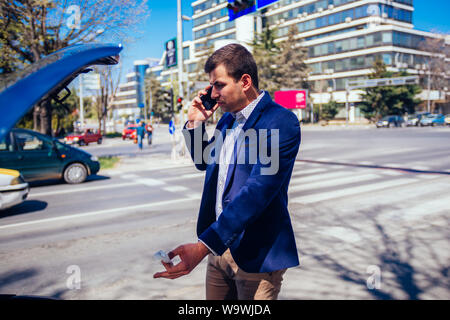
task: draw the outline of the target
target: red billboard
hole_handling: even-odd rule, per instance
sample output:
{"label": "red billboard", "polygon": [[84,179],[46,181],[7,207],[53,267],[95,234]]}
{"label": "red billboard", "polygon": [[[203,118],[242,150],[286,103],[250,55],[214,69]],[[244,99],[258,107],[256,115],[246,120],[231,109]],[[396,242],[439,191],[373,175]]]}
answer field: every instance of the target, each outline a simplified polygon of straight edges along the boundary
{"label": "red billboard", "polygon": [[287,90],[285,91],[276,91],[274,94],[275,102],[288,109],[305,109],[307,104],[307,90]]}

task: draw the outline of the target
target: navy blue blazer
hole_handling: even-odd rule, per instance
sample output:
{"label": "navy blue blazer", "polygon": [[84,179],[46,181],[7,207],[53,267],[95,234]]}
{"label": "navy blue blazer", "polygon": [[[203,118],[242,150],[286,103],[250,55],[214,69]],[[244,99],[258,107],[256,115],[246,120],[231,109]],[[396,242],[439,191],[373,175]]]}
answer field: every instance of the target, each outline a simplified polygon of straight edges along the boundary
{"label": "navy blue blazer", "polygon": [[[206,171],[203,191],[197,225],[197,237],[218,254],[222,255],[228,247],[236,263],[244,272],[255,273],[270,272],[295,266],[299,264],[295,238],[287,206],[288,200],[288,187],[296,157],[299,149],[301,138],[299,121],[293,113],[272,101],[269,94],[265,92],[264,96],[254,109],[243,128],[244,135],[250,128],[255,130],[247,136],[257,136],[256,142],[249,139],[242,145],[240,155],[246,155],[246,161],[235,159],[229,166],[222,201],[222,212],[217,220],[215,211],[220,149],[221,145],[216,135],[209,140],[197,139],[205,134],[205,124],[193,130],[184,129],[183,133],[189,150],[197,168]],[[215,132],[222,135],[224,141],[227,130],[232,127],[235,118],[229,113],[225,113],[217,124]],[[261,143],[268,146],[264,151],[268,153],[270,157],[257,157],[256,162],[252,152],[261,149]],[[274,152],[278,154],[278,163],[267,163],[267,159],[276,159],[276,155],[270,153],[274,143]],[[206,149],[210,156],[199,157]],[[236,152],[237,142],[234,147]]]}

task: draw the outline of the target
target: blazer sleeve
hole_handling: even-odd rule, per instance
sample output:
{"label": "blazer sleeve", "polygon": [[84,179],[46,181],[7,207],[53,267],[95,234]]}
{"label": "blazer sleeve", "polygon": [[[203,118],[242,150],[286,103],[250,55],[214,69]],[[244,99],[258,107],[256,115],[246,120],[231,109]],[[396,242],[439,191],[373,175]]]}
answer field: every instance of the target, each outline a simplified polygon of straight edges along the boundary
{"label": "blazer sleeve", "polygon": [[275,174],[269,175],[262,175],[260,170],[268,165],[263,165],[258,161],[252,168],[250,175],[238,194],[234,198],[226,207],[217,220],[208,227],[199,237],[208,247],[215,251],[218,255],[222,255],[225,251],[233,242],[246,228],[253,221],[257,219],[278,193],[283,185],[288,184],[299,148],[300,144],[300,128],[298,120],[296,118],[289,126],[283,125],[279,131],[279,167]]}
{"label": "blazer sleeve", "polygon": [[202,171],[206,170],[207,164],[203,158],[203,151],[209,143],[209,141],[204,141],[203,138],[206,132],[206,127],[204,122],[199,126],[195,128],[191,129],[186,127],[187,121],[184,126],[182,131],[186,144],[196,168]]}

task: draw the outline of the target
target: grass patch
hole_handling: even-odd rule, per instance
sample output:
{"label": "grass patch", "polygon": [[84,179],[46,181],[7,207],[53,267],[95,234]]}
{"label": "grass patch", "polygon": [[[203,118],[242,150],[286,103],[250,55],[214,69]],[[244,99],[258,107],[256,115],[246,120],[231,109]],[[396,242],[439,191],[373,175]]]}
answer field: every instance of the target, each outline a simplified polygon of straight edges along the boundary
{"label": "grass patch", "polygon": [[120,160],[119,157],[114,157],[114,156],[112,157],[99,157],[99,160],[101,169],[111,169],[115,167]]}
{"label": "grass patch", "polygon": [[112,133],[108,133],[104,135],[105,137],[109,138],[113,138],[122,137],[122,133],[116,132]]}

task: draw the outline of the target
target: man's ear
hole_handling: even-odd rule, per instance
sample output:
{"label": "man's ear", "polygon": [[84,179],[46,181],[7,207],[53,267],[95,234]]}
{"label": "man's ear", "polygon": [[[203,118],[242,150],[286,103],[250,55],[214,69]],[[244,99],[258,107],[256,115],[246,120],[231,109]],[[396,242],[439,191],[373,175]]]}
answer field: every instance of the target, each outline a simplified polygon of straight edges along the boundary
{"label": "man's ear", "polygon": [[245,91],[249,90],[252,87],[253,83],[250,75],[248,74],[243,74],[241,78],[242,86],[243,86],[243,90]]}

